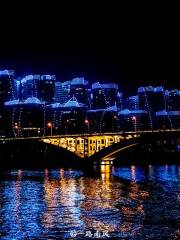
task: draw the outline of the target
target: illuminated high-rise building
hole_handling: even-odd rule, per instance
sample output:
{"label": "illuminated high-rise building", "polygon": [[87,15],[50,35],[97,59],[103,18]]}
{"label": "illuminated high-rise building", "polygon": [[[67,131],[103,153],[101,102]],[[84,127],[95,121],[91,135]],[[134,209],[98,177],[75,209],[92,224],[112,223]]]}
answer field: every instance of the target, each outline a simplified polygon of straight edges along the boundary
{"label": "illuminated high-rise building", "polygon": [[35,97],[41,100],[41,101],[45,101],[47,103],[52,103],[54,102],[55,94],[55,79],[56,81],[55,75],[28,75],[22,79],[21,82],[21,86],[20,99],[24,100],[30,97]]}
{"label": "illuminated high-rise building", "polygon": [[167,109],[170,111],[180,111],[180,91],[176,89],[168,91],[166,91],[167,97]]}
{"label": "illuminated high-rise building", "polygon": [[[67,134],[78,133],[82,133],[84,132],[85,124],[84,122],[85,118],[85,113],[86,109],[84,104],[78,102],[76,98],[74,97],[73,97],[64,104],[56,103],[51,104],[47,106],[46,111],[46,124],[45,124],[47,127],[48,122],[52,122],[53,133],[56,134]],[[46,131],[48,135],[48,127]]]}
{"label": "illuminated high-rise building", "polygon": [[122,131],[131,131],[146,130],[150,128],[150,124],[148,116],[148,112],[144,110],[134,110],[124,109],[118,112],[118,129]]}
{"label": "illuminated high-rise building", "polygon": [[157,126],[158,129],[176,129],[180,128],[180,111],[168,111],[162,110],[164,111],[160,111],[156,112]]}
{"label": "illuminated high-rise building", "polygon": [[92,84],[92,92],[91,96],[92,106],[93,109],[105,109],[112,106],[117,105],[118,97],[119,96],[121,96],[118,93],[118,85],[114,83],[108,83],[100,84],[99,82],[95,82],[97,83]]}
{"label": "illuminated high-rise building", "polygon": [[151,128],[152,129],[156,127],[156,112],[159,111],[166,110],[167,108],[167,103],[166,90],[165,92],[162,86],[155,87],[149,86],[147,87],[140,87],[138,88],[139,104],[139,109],[147,111],[149,115],[150,124]]}
{"label": "illuminated high-rise building", "polygon": [[154,103],[153,105],[154,101],[154,88],[151,86],[147,86],[149,87],[140,87],[138,88],[139,104],[139,109],[151,112],[153,111]]}
{"label": "illuminated high-rise building", "polygon": [[65,84],[68,82],[64,82],[64,83],[57,81],[59,82],[55,82],[55,102],[62,104],[66,103],[70,98],[70,84]]}
{"label": "illuminated high-rise building", "polygon": [[37,84],[38,86],[38,81],[40,81],[40,75],[29,75],[25,76],[21,81],[20,90],[20,99],[24,100],[31,97],[36,97],[37,99],[38,93],[38,89]]}
{"label": "illuminated high-rise building", "polygon": [[85,105],[81,103],[79,103],[75,98],[71,98],[66,104],[65,103],[62,110],[63,110],[61,122],[62,123],[61,125],[63,133],[68,134],[75,133],[73,134],[80,133],[84,133],[85,123],[84,124],[85,114],[85,110],[86,112]]}
{"label": "illuminated high-rise building", "polygon": [[9,116],[7,125],[8,124],[9,128],[6,134],[11,135],[15,137],[19,137],[36,136],[43,135],[44,131],[45,117],[45,104],[38,99],[34,97],[30,97],[32,98],[28,98],[25,100],[18,100],[20,99],[5,102],[6,112]]}
{"label": "illuminated high-rise building", "polygon": [[15,93],[16,87],[15,88],[16,82],[14,78],[15,72],[12,70],[2,70],[4,71],[0,71],[0,103],[1,107],[3,105],[5,101],[7,101],[15,99],[15,97],[16,91]]}
{"label": "illuminated high-rise building", "polygon": [[38,99],[42,100],[40,101],[45,101],[47,103],[53,103],[55,99],[55,82],[56,78],[55,75],[41,75],[40,81],[38,81],[38,86],[37,84],[38,92]]}
{"label": "illuminated high-rise building", "polygon": [[90,104],[90,100],[89,96],[90,97],[88,93],[88,83],[89,85],[88,81],[83,78],[75,78],[71,80],[70,95],[71,97],[75,97],[76,98],[78,102],[82,103],[89,107],[90,107],[91,103]]}
{"label": "illuminated high-rise building", "polygon": [[56,82],[55,85],[55,102],[59,102],[59,103],[63,104],[69,100],[70,98],[74,97],[78,100],[77,101],[84,104],[88,107],[90,107],[91,103],[90,100],[90,96],[88,86],[88,81],[83,78],[75,78],[70,81],[62,82]]}
{"label": "illuminated high-rise building", "polygon": [[17,93],[16,84],[16,82],[14,78],[15,72],[12,70],[2,70],[4,71],[0,71],[0,136],[4,136],[6,134],[4,133],[8,131],[8,117],[6,113],[4,105],[5,101],[14,100]]}
{"label": "illuminated high-rise building", "polygon": [[138,89],[139,105],[139,109],[148,111],[153,112],[160,111],[166,109],[167,105],[166,92],[163,88],[162,86],[155,87],[149,86],[147,87],[139,87]]}
{"label": "illuminated high-rise building", "polygon": [[165,98],[166,108],[162,109],[161,111],[157,111],[156,114],[156,116],[157,128],[162,129],[168,129],[179,128],[180,126],[180,91],[179,91],[176,89],[172,90],[169,90],[171,91],[166,90],[164,96],[165,94]]}
{"label": "illuminated high-rise building", "polygon": [[123,97],[122,93],[118,91],[117,94],[117,99],[116,104],[119,110],[122,110],[123,108]]}
{"label": "illuminated high-rise building", "polygon": [[127,106],[129,110],[138,110],[139,108],[139,97],[137,94],[136,96],[132,96],[128,97],[127,102]]}
{"label": "illuminated high-rise building", "polygon": [[153,109],[156,113],[156,111],[161,111],[166,109],[167,108],[167,104],[164,88],[161,86],[157,86],[159,87],[155,87],[154,90],[153,108]]}
{"label": "illuminated high-rise building", "polygon": [[98,132],[96,133],[107,132],[113,132],[117,131],[117,107],[115,106],[110,107],[105,109],[92,109],[87,111],[87,118],[89,126],[89,132],[91,133]]}

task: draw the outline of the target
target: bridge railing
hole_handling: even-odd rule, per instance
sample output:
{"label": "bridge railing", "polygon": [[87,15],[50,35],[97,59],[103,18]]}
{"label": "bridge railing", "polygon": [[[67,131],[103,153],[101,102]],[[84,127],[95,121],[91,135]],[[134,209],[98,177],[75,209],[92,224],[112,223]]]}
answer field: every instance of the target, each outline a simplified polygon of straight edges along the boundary
{"label": "bridge railing", "polygon": [[172,130],[166,129],[167,130],[162,129],[159,129],[155,130],[135,131],[129,131],[111,132],[99,133],[95,133],[73,134],[66,134],[60,135],[46,136],[48,135],[40,136],[22,137],[8,137],[2,136],[1,135],[0,140],[5,140],[22,139],[40,139],[53,138],[72,137],[88,137],[93,136],[116,135],[121,135],[136,134],[151,133],[155,133],[160,132],[158,133],[165,132],[180,132],[180,129],[170,129]]}

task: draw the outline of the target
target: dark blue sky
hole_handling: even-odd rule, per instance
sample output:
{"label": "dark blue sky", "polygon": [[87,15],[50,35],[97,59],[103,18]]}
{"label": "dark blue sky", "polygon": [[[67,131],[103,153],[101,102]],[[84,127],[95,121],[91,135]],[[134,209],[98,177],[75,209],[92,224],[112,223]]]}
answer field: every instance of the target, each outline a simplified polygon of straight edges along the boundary
{"label": "dark blue sky", "polygon": [[[170,18],[166,11],[162,14],[158,10],[155,16],[152,12],[146,16],[146,12],[141,15],[137,12],[129,13],[121,18],[117,15],[113,17],[104,13],[104,17],[90,14],[87,22],[84,18],[85,14],[79,15],[79,19],[73,18],[77,14],[72,15],[69,22],[57,16],[42,18],[47,15],[40,14],[40,19],[33,15],[30,19],[26,17],[25,21],[20,27],[17,23],[13,28],[11,21],[11,26],[5,28],[3,37],[0,41],[0,68],[8,68],[15,69],[18,75],[22,75],[32,73],[46,73],[57,74],[58,78],[63,81],[79,76],[83,76],[92,81],[111,81],[118,82],[121,88],[125,89],[130,92],[134,92],[139,85],[155,85],[162,84],[170,88],[179,87],[180,72],[179,69],[179,41],[176,15]],[[129,21],[128,15],[132,17]]]}

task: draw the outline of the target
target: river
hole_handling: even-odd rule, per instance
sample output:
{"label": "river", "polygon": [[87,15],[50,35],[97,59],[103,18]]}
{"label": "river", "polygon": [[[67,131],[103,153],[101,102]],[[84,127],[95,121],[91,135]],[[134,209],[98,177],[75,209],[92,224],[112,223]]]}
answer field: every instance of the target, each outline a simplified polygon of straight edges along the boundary
{"label": "river", "polygon": [[84,172],[80,170],[66,169],[47,169],[38,171],[32,170],[17,170],[5,171],[0,173],[0,239],[139,239],[175,239],[180,237],[180,229],[178,229],[180,221],[179,206],[180,208],[180,188],[179,184],[180,176],[180,166],[174,165],[153,166],[149,165],[144,167],[136,166],[122,167],[116,168],[108,166],[101,166],[100,170],[94,170],[94,172]]}

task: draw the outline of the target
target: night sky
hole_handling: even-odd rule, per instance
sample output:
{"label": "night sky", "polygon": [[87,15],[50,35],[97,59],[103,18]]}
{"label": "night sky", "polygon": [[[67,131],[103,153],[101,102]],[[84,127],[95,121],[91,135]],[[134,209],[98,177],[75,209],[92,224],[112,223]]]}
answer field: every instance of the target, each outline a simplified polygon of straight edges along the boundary
{"label": "night sky", "polygon": [[148,16],[145,11],[141,16],[137,11],[132,15],[129,11],[121,17],[123,10],[111,16],[107,12],[98,16],[98,10],[95,17],[91,11],[86,17],[86,13],[81,12],[78,19],[70,13],[65,18],[54,15],[43,18],[45,12],[39,16],[39,12],[33,13],[29,21],[26,15],[25,21],[25,25],[21,24],[22,19],[16,20],[14,25],[4,27],[4,35],[0,43],[0,69],[15,69],[17,74],[22,76],[26,74],[56,74],[58,79],[62,81],[69,80],[75,77],[79,77],[83,76],[87,79],[93,82],[97,81],[106,82],[110,81],[117,82],[120,88],[128,93],[134,93],[139,85],[152,85],[156,86],[161,84],[168,88],[179,88],[180,71],[179,70],[179,29],[177,23],[176,14],[169,16],[168,12],[164,11],[160,8],[155,12],[151,12]]}

